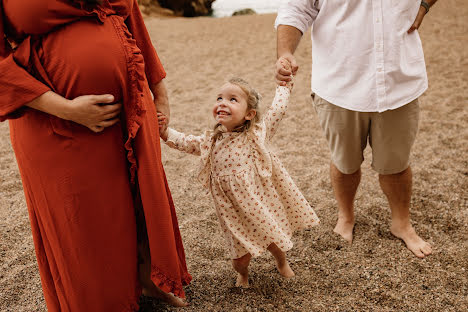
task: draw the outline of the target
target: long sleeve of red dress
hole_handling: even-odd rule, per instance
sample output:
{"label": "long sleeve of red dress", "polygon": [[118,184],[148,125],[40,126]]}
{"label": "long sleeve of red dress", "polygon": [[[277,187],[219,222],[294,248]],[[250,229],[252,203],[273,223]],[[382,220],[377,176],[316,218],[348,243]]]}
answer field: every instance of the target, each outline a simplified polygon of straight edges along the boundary
{"label": "long sleeve of red dress", "polygon": [[126,24],[131,34],[132,33],[137,45],[140,49],[143,55],[145,62],[145,71],[148,82],[150,86],[157,83],[166,77],[166,73],[156,52],[153,46],[140,11],[136,0],[134,0],[134,3],[132,12],[126,20]]}
{"label": "long sleeve of red dress", "polygon": [[0,37],[4,40],[0,40],[0,121],[10,118],[16,117],[13,113],[27,103],[33,100],[44,93],[50,90],[50,88],[32,76],[23,65],[18,63],[18,58],[21,60],[26,60],[29,58],[28,51],[29,40],[23,41],[23,46],[18,50],[18,54],[13,52],[5,36],[4,25],[3,3],[0,3]]}

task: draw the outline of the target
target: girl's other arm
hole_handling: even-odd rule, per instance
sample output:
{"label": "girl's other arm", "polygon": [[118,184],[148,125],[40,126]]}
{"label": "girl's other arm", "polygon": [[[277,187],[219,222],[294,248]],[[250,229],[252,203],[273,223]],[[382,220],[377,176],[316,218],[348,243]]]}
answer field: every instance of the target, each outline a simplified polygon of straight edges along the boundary
{"label": "girl's other arm", "polygon": [[187,135],[179,132],[173,129],[168,127],[168,123],[167,116],[159,112],[157,114],[158,118],[159,130],[161,139],[163,139],[169,147],[188,153],[196,155],[201,155],[200,146],[205,137],[204,135],[200,136]]}

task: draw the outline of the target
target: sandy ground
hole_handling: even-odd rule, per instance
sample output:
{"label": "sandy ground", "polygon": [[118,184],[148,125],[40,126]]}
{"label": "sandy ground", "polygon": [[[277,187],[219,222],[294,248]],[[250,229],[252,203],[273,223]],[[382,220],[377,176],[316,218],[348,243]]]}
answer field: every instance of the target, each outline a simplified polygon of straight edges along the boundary
{"label": "sandy ground", "polygon": [[[468,72],[468,3],[464,0],[445,0],[437,3],[425,20],[420,32],[424,46],[430,85],[429,89],[421,98],[422,111],[420,129],[413,153],[414,191],[412,202],[412,220],[418,232],[434,246],[434,254],[423,260],[416,259],[389,231],[389,209],[374,172],[370,170],[369,149],[363,168],[362,183],[356,199],[357,220],[354,245],[348,246],[331,232],[337,215],[328,175],[329,152],[309,98],[310,40],[308,33],[297,50],[297,58],[301,66],[289,111],[274,140],[279,155],[302,191],[321,217],[323,226],[299,233],[294,237],[295,247],[288,255],[297,276],[290,280],[284,280],[277,274],[271,257],[266,255],[254,260],[251,266],[251,289],[241,290],[234,287],[235,275],[228,260],[210,199],[195,179],[197,158],[163,147],[164,163],[177,209],[190,271],[195,280],[186,289],[191,305],[186,311],[468,311],[467,244],[468,134],[467,130]],[[172,109],[172,126],[181,131],[198,133],[211,126],[210,107],[218,87],[233,73],[250,81],[264,95],[263,108],[270,104],[274,93],[273,70],[275,47],[274,14],[216,19],[204,18],[146,19],[149,32],[168,73],[167,81]],[[0,311],[46,311],[44,303],[20,178],[9,141],[8,123],[1,123],[0,132]],[[142,297],[142,311],[161,311],[174,309]]]}

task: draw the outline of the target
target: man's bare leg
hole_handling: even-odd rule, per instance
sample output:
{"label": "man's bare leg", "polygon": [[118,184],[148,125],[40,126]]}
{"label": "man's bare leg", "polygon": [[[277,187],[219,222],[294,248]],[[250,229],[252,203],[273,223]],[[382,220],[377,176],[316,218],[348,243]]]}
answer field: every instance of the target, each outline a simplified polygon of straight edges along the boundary
{"label": "man's bare leg", "polygon": [[239,258],[235,259],[232,260],[233,269],[234,268],[238,273],[238,274],[236,282],[236,287],[240,287],[247,288],[249,287],[248,274],[248,268],[252,255],[249,253]]}
{"label": "man's bare leg", "polygon": [[383,175],[379,175],[379,181],[382,189],[388,200],[390,206],[392,219],[391,229],[391,233],[398,238],[402,239],[405,243],[408,249],[414,253],[417,257],[422,258],[432,253],[432,249],[430,245],[421,238],[415,231],[410,222],[409,212],[412,189],[412,172],[410,166],[405,170],[397,174]]}
{"label": "man's bare leg", "polygon": [[294,276],[295,275],[291,268],[290,267],[288,262],[286,258],[286,254],[274,243],[273,243],[268,246],[268,250],[274,257],[276,261],[278,272],[284,277],[289,278]]}
{"label": "man's bare leg", "polygon": [[338,220],[334,230],[334,232],[342,236],[347,242],[352,243],[353,238],[354,218],[354,200],[361,177],[361,170],[359,169],[355,172],[351,174],[345,174],[339,171],[333,163],[331,163],[330,172],[331,182],[338,205]]}
{"label": "man's bare leg", "polygon": [[138,249],[140,261],[139,266],[139,279],[142,286],[142,291],[143,295],[156,298],[161,300],[172,306],[177,307],[184,307],[188,306],[188,303],[182,299],[170,293],[166,293],[156,286],[151,279],[151,261],[149,247],[147,243],[138,243]]}

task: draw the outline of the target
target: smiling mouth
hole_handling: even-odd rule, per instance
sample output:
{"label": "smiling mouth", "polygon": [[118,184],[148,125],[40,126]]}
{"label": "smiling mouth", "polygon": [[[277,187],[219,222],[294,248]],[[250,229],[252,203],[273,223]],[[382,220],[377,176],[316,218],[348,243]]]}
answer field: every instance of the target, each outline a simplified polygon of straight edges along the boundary
{"label": "smiling mouth", "polygon": [[217,114],[219,116],[225,116],[230,115],[228,112],[222,111],[218,111]]}

